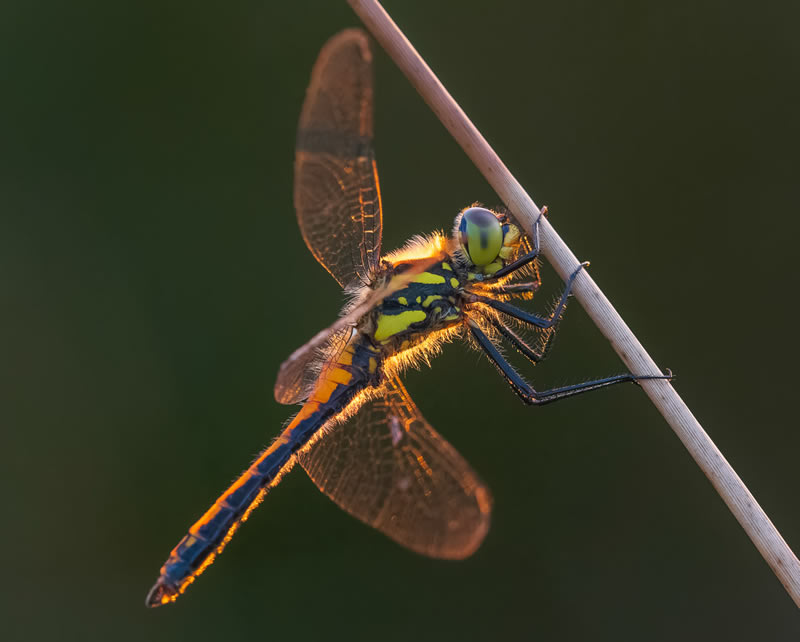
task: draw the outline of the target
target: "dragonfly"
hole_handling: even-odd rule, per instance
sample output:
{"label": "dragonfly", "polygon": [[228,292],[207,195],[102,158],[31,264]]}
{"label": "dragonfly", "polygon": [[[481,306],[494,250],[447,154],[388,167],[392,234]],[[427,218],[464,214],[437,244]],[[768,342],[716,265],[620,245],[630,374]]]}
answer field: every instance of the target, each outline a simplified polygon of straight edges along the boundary
{"label": "dragonfly", "polygon": [[[504,341],[533,364],[546,357],[574,281],[585,263],[567,281],[562,294],[549,314],[536,316],[511,302],[530,299],[540,286],[538,222],[529,238],[506,212],[472,204],[457,215],[452,233],[415,237],[399,250],[382,256],[382,202],[373,147],[372,55],[368,38],[362,30],[350,29],[337,34],[323,47],[314,67],[301,114],[296,145],[294,202],[301,233],[311,253],[344,289],[350,299],[338,320],[293,353],[280,367],[274,391],[278,403],[303,405],[288,425],[188,531],[171,552],[145,602],[150,608],[173,602],[209,567],[254,509],[298,462],[317,486],[341,508],[411,550],[434,558],[463,559],[475,552],[488,532],[492,507],[491,492],[467,462],[424,418],[399,378],[405,368],[429,362],[445,342],[463,338],[488,357],[513,390],[527,404],[540,405],[612,385],[655,377],[624,374],[542,391],[535,390],[506,359],[499,346]],[[533,345],[523,328],[530,328],[537,338]]]}

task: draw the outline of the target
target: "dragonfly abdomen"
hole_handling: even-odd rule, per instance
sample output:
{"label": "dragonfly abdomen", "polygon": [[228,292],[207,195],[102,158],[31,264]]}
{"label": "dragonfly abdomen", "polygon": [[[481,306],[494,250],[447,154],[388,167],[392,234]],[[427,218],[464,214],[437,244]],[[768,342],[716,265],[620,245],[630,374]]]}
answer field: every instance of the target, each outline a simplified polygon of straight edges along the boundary
{"label": "dragonfly abdomen", "polygon": [[174,549],[161,569],[160,577],[147,596],[146,605],[153,607],[174,601],[214,560],[241,525],[266,494],[294,464],[296,454],[327,424],[342,414],[361,391],[373,381],[379,366],[379,353],[356,333],[334,360],[323,369],[312,395],[282,433],[216,501],[208,511],[197,521]]}

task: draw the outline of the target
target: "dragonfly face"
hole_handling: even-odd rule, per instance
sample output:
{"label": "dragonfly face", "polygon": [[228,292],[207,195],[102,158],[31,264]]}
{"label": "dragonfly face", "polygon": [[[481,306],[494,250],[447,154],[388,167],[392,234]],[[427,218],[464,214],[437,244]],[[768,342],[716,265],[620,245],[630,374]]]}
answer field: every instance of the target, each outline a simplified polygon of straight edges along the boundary
{"label": "dragonfly face", "polygon": [[[213,504],[172,550],[145,602],[151,607],[173,602],[215,559],[247,517],[296,462],[302,466],[317,486],[342,508],[411,550],[433,557],[461,559],[474,553],[490,527],[491,497],[486,486],[459,453],[427,423],[398,378],[404,367],[428,357],[446,339],[463,336],[486,354],[525,403],[543,403],[634,378],[630,374],[537,393],[504,359],[494,343],[502,338],[534,363],[544,357],[568,297],[571,278],[558,306],[548,318],[530,314],[508,303],[513,298],[530,299],[539,285],[538,238],[524,237],[506,214],[474,205],[458,214],[451,238],[438,233],[414,240],[398,251],[381,257],[382,206],[372,143],[372,99],[371,54],[365,33],[349,29],[332,38],[324,47],[315,65],[301,115],[296,148],[294,200],[301,232],[313,256],[352,296],[340,319],[299,348],[280,367],[274,393],[280,403],[302,403],[302,407],[281,434]],[[532,346],[506,323],[508,317],[535,331],[538,343]]]}
{"label": "dragonfly face", "polygon": [[463,258],[474,271],[490,276],[506,265],[513,259],[520,245],[520,233],[518,228],[496,213],[481,207],[470,207],[461,213],[456,221],[454,234],[458,235]]}

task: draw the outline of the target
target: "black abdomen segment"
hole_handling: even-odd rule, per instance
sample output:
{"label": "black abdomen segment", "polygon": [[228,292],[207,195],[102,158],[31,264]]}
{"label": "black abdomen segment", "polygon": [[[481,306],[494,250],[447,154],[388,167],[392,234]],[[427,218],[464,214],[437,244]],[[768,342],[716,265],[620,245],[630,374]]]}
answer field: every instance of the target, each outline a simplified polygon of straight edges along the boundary
{"label": "black abdomen segment", "polygon": [[154,607],[174,601],[215,558],[219,554],[243,521],[294,462],[294,455],[330,420],[340,413],[367,384],[371,373],[377,366],[375,350],[357,341],[348,345],[333,364],[326,366],[313,394],[297,415],[271,446],[266,449],[256,460],[216,501],[213,505],[191,528],[171,553],[161,570],[160,576],[146,597],[146,606]]}

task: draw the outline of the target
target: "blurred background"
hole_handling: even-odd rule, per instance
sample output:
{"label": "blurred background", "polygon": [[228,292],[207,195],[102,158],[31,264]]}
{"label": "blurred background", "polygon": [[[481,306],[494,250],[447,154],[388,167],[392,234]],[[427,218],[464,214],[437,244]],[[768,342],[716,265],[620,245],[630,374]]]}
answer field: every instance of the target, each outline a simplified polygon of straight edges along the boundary
{"label": "blurred background", "polygon": [[[0,613],[4,640],[673,640],[797,640],[798,610],[684,448],[638,389],[624,386],[539,409],[523,407],[485,359],[457,344],[405,381],[426,417],[469,459],[496,497],[492,530],[474,558],[458,563],[428,560],[407,551],[340,511],[295,469],[252,517],[219,561],[172,607],[146,611],[143,600],[168,553],[185,531],[295,411],[272,400],[274,376],[284,356],[334,319],[342,300],[338,286],[307,253],[292,208],[292,166],[296,123],[313,61],[327,37],[359,22],[344,2],[3,1],[0,9],[0,473],[4,481]],[[677,373],[676,387],[794,549],[800,551],[797,298],[798,172],[800,165],[798,4],[783,2],[517,2],[509,0],[409,3],[387,0],[387,8],[536,201],[551,206],[551,220],[658,362]],[[387,57],[376,54],[376,139],[385,209],[384,249],[392,249],[414,234],[448,227],[458,210],[476,200],[495,205],[499,200]],[[572,304],[550,360],[527,373],[541,389],[620,371],[623,366],[577,304]],[[548,267],[540,310],[562,285]]]}

